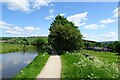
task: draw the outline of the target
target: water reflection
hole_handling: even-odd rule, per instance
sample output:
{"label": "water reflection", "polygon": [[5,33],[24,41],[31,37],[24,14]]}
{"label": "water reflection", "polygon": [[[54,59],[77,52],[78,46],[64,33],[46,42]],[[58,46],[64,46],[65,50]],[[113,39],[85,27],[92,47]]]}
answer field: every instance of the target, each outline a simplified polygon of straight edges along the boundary
{"label": "water reflection", "polygon": [[11,78],[15,76],[15,75],[21,71],[21,69],[22,69],[28,65],[37,55],[38,52],[34,51],[30,52],[32,51],[24,51],[20,52],[15,52],[4,54],[0,54],[0,56],[3,56],[1,57],[0,57],[0,61],[2,58],[2,70],[0,68],[0,71],[2,71],[2,76],[4,78]]}

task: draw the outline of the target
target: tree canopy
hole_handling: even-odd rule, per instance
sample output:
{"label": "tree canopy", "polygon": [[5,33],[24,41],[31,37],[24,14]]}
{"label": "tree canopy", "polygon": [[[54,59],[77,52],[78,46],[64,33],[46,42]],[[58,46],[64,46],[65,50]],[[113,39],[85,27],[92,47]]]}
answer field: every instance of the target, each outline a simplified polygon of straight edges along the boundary
{"label": "tree canopy", "polygon": [[51,46],[55,49],[57,50],[68,51],[72,51],[81,49],[83,44],[82,41],[82,36],[79,29],[77,29],[79,28],[75,26],[74,23],[70,22],[65,18],[63,17],[65,16],[62,16],[58,15],[52,23],[49,30],[50,30],[50,33],[48,37],[48,41]]}

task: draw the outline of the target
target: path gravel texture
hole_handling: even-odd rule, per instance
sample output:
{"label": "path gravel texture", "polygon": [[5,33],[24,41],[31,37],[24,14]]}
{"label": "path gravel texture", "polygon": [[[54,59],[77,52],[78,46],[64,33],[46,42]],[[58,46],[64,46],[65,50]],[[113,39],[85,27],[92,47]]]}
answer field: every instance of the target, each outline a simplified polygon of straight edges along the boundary
{"label": "path gravel texture", "polygon": [[37,79],[44,78],[59,78],[60,80],[61,74],[61,59],[59,55],[51,55],[48,60],[47,62],[40,73],[38,74]]}

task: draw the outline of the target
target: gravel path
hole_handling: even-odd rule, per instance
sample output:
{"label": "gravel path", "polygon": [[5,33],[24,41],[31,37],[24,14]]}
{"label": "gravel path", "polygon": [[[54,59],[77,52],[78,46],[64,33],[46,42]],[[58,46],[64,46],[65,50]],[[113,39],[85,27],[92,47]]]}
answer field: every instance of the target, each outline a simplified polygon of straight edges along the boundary
{"label": "gravel path", "polygon": [[61,60],[59,55],[51,55],[48,60],[41,72],[38,74],[37,78],[60,78],[61,76]]}

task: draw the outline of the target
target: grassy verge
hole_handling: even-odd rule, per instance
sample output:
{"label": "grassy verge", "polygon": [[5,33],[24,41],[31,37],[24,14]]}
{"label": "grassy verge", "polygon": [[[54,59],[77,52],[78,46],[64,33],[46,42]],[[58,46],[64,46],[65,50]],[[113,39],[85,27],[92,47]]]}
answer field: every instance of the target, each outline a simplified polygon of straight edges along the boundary
{"label": "grassy verge", "polygon": [[[0,54],[9,53],[9,52],[13,52],[21,50],[23,50],[23,45],[17,44],[11,44],[5,43],[1,43],[0,46],[1,47],[0,50]],[[34,46],[28,46],[26,47],[30,50],[34,49]]]}
{"label": "grassy verge", "polygon": [[[77,53],[70,53],[61,55],[62,63],[62,75],[61,73],[62,78],[90,78],[88,79],[97,78],[118,78],[120,75],[118,73],[118,67],[116,63],[117,62],[109,63],[107,61],[103,61],[96,57],[94,61],[93,61],[88,58],[84,56],[79,52],[75,52]],[[102,58],[104,58],[103,56]]]}
{"label": "grassy verge", "polygon": [[35,79],[36,77],[40,72],[44,66],[47,61],[49,57],[50,56],[46,53],[43,54],[41,53],[39,54],[38,55],[27,67],[22,70],[21,71],[15,78],[15,79],[19,79],[17,78],[22,79],[28,78]]}

